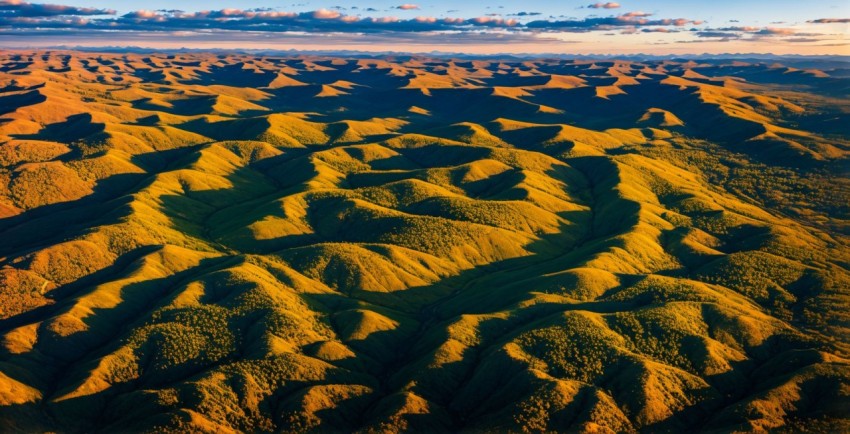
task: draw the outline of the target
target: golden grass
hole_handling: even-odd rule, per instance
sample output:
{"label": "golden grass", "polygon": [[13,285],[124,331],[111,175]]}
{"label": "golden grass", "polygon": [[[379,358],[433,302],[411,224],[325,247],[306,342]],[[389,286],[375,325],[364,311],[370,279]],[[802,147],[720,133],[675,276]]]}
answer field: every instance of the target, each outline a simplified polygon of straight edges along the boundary
{"label": "golden grass", "polygon": [[[9,51],[0,53],[1,64],[20,68],[1,72],[0,169],[0,431],[242,432],[565,431],[599,432],[672,431],[846,431],[850,367],[847,187],[844,166],[850,146],[839,123],[843,96],[822,97],[832,80],[817,71],[721,61],[451,60],[424,58],[349,59],[300,55],[288,57],[192,53],[168,55]],[[810,86],[791,93],[770,81],[781,76]]]}

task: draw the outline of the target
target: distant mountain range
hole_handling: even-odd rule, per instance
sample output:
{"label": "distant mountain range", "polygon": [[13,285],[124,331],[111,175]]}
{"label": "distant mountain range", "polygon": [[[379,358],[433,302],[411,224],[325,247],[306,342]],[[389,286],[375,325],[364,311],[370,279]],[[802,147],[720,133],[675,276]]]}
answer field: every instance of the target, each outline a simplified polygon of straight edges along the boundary
{"label": "distant mountain range", "polygon": [[127,53],[202,53],[247,54],[276,56],[299,55],[311,55],[361,58],[384,58],[388,56],[431,56],[443,58],[492,59],[607,59],[633,60],[633,61],[709,59],[720,60],[728,59],[771,60],[831,60],[843,62],[850,60],[850,56],[838,55],[771,54],[759,53],[726,53],[714,54],[706,53],[658,55],[640,53],[636,54],[613,54],[607,53],[589,54],[551,53],[499,53],[488,55],[454,52],[431,51],[427,52],[381,51],[333,50],[314,50],[292,49],[285,50],[259,49],[225,49],[193,48],[165,49],[137,46],[102,46],[98,47],[58,45],[38,48],[44,50],[73,50],[81,52]]}

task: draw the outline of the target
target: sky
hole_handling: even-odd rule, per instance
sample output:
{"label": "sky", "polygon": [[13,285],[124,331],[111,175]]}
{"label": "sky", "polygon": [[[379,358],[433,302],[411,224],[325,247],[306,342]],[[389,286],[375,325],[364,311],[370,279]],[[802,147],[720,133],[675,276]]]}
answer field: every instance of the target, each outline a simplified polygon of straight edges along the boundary
{"label": "sky", "polygon": [[803,54],[816,55],[829,54],[850,55],[850,0],[679,0],[611,1],[529,0],[519,1],[473,0],[394,1],[295,0],[296,2],[212,0],[197,1],[151,0],[68,0],[60,4],[27,2],[23,0],[0,0],[0,48],[24,48],[69,46],[105,47],[128,46],[155,48],[321,50],[387,51],[420,53],[432,51],[479,54],[512,53],[603,54],[645,54],[666,55],[738,53]]}

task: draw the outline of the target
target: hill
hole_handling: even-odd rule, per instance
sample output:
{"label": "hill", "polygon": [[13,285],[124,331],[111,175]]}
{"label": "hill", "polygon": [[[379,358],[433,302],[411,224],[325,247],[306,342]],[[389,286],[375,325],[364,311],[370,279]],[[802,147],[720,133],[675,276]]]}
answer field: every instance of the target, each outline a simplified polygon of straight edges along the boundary
{"label": "hill", "polygon": [[4,51],[0,61],[0,432],[766,432],[841,432],[850,430],[850,105],[844,67],[830,63],[804,74],[774,65],[721,60],[434,59],[408,56],[354,59],[306,55],[130,54]]}

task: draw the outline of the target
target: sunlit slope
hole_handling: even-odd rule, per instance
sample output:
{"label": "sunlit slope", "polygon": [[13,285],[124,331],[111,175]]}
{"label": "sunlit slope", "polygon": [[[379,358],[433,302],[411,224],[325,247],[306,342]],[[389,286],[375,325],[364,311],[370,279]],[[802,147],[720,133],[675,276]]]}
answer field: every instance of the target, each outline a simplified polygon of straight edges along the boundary
{"label": "sunlit slope", "polygon": [[0,53],[0,431],[7,432],[494,432],[675,432],[850,431],[850,207],[848,103],[843,70],[806,71],[748,62],[460,60],[417,58],[360,59],[197,54],[122,55],[60,52]]}

